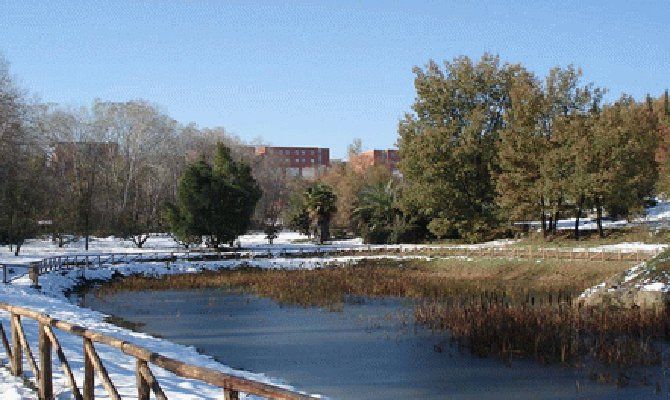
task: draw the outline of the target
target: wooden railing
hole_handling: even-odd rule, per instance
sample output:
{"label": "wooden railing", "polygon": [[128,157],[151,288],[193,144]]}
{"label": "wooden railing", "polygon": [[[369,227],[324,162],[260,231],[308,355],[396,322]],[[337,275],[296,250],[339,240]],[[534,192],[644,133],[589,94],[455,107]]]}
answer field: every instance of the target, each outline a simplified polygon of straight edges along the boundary
{"label": "wooden railing", "polygon": [[[471,257],[489,257],[525,259],[605,261],[645,261],[658,255],[662,249],[645,250],[641,249],[632,250],[613,250],[534,247],[530,246],[491,246],[483,247],[461,246],[373,245],[360,245],[353,247],[323,246],[303,249],[257,249],[246,251],[214,251],[210,249],[202,249],[198,251],[171,252],[113,253],[104,254],[64,255],[49,257],[22,267],[28,269],[34,285],[38,286],[39,276],[48,272],[79,267],[84,268],[95,266],[122,264],[134,262],[158,262],[236,260],[266,258],[300,258],[334,256],[372,256],[395,255],[442,257],[458,256]],[[3,282],[7,284],[7,267],[1,264]]]}
{"label": "wooden railing", "polygon": [[[52,373],[52,351],[55,351],[61,367],[75,399],[93,400],[96,373],[110,399],[120,399],[119,394],[106,369],[97,353],[94,343],[108,345],[127,355],[134,357],[136,361],[136,376],[137,396],[139,400],[148,400],[152,391],[157,399],[168,399],[149,366],[154,365],[183,378],[197,380],[222,389],[223,399],[229,400],[238,399],[241,392],[273,399],[311,399],[311,397],[277,387],[224,373],[208,368],[188,364],[181,361],[169,358],[134,344],[105,335],[83,327],[59,320],[33,310],[0,302],[0,309],[10,313],[10,340],[7,336],[3,326],[0,321],[0,337],[11,368],[11,373],[16,376],[22,376],[24,355],[35,377],[39,398],[51,400],[54,395]],[[65,353],[56,335],[56,330],[81,337],[84,362],[84,375],[81,390],[77,383]],[[38,364],[32,352],[31,347],[22,325],[22,318],[29,318],[38,322]]]}

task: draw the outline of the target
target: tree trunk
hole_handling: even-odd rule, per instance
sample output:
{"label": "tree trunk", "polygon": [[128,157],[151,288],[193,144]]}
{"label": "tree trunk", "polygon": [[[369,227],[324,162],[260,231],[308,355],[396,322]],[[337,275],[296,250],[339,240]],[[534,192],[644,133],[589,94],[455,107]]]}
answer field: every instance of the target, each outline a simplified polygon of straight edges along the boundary
{"label": "tree trunk", "polygon": [[543,238],[547,236],[547,228],[545,211],[544,204],[544,199],[542,196],[541,199],[540,205],[541,211],[541,226]]}
{"label": "tree trunk", "polygon": [[88,251],[89,249],[89,236],[88,231],[85,235],[85,250]]}
{"label": "tree trunk", "polygon": [[584,195],[581,195],[577,204],[576,212],[575,225],[575,240],[579,241],[579,223],[582,209],[584,201]]}
{"label": "tree trunk", "polygon": [[599,236],[600,238],[604,238],[604,234],[602,226],[602,208],[601,206],[598,202],[596,206],[597,210],[597,225]]}
{"label": "tree trunk", "polygon": [[18,256],[20,251],[21,246],[22,245],[17,243],[15,247],[15,250],[14,255],[17,256]]}
{"label": "tree trunk", "polygon": [[554,214],[554,218],[553,219],[554,223],[553,225],[552,234],[556,234],[558,226],[558,223],[560,219],[560,212],[562,204],[562,200],[563,199],[559,198]]}
{"label": "tree trunk", "polygon": [[137,248],[142,248],[146,241],[148,240],[149,236],[150,235],[145,235],[139,234],[141,235],[133,235],[133,241]]}
{"label": "tree trunk", "polygon": [[328,218],[325,218],[320,221],[319,226],[319,243],[322,244],[329,239],[329,223],[330,222]]}

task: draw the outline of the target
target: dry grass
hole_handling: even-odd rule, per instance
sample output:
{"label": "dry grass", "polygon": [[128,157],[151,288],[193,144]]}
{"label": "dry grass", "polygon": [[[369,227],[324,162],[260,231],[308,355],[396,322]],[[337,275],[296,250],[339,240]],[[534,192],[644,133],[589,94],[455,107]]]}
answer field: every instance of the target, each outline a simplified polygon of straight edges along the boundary
{"label": "dry grass", "polygon": [[541,297],[561,294],[565,297],[575,294],[631,266],[630,262],[589,263],[574,261],[547,260],[540,263],[520,260],[480,259],[469,261],[458,259],[441,259],[432,261],[410,260],[401,261],[385,260],[366,260],[355,266],[321,268],[316,270],[263,270],[255,268],[241,268],[194,274],[169,275],[158,279],[144,276],[134,276],[115,281],[98,289],[99,295],[126,290],[160,290],[206,288],[226,288],[237,289],[274,299],[279,302],[307,306],[330,306],[342,304],[347,296],[362,296],[375,297],[392,296],[428,300],[440,300],[467,297],[481,293],[500,293],[500,296],[525,298],[530,296]]}
{"label": "dry grass", "polygon": [[594,360],[603,364],[621,366],[654,364],[661,361],[656,341],[670,338],[670,319],[668,314],[636,310],[614,310],[595,308],[580,308],[572,303],[575,296],[586,288],[630,267],[631,262],[590,262],[546,260],[542,262],[483,259],[473,261],[443,259],[432,261],[410,261],[368,260],[356,266],[335,267],[312,270],[265,270],[249,268],[167,276],[160,278],[136,276],[123,278],[96,289],[99,296],[126,290],[159,290],[205,288],[229,288],[271,298],[281,303],[305,306],[341,307],[349,296],[379,297],[392,296],[416,299],[415,322],[437,330],[448,330],[453,340],[480,356],[495,355],[507,360],[516,357],[535,358],[544,362],[558,362],[577,364]]}

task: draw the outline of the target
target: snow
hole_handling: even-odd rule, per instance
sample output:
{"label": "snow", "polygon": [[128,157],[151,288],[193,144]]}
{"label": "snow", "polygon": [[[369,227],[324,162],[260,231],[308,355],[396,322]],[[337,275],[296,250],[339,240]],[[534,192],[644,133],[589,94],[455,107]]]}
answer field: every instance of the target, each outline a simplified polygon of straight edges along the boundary
{"label": "snow", "polygon": [[650,252],[654,251],[659,252],[665,249],[670,245],[666,244],[650,244],[639,242],[624,242],[616,244],[603,245],[591,248],[592,251],[603,251],[612,252],[621,251],[625,252],[646,251]]}
{"label": "snow", "polygon": [[622,275],[611,282],[603,282],[585,290],[579,297],[584,299],[594,295],[599,292],[606,291],[610,293],[615,292],[639,291],[650,292],[670,292],[670,273],[662,269],[657,268],[658,262],[669,262],[669,259],[663,258],[665,256],[659,256],[649,261],[638,264],[625,271]]}
{"label": "snow", "polygon": [[[378,256],[361,256],[339,257],[283,258],[211,261],[203,262],[140,262],[112,265],[106,264],[53,272],[40,276],[40,290],[29,287],[31,283],[24,270],[16,269],[17,277],[9,284],[0,286],[0,302],[23,306],[75,324],[81,325],[110,336],[131,342],[166,356],[196,365],[294,390],[279,379],[252,372],[235,370],[214,360],[208,356],[198,353],[194,347],[179,345],[107,323],[104,314],[78,306],[67,299],[64,293],[85,279],[90,280],[108,280],[116,273],[126,275],[140,273],[153,276],[230,268],[243,265],[269,269],[310,269],[333,265],[354,264],[365,258],[425,259],[430,257],[414,255]],[[97,351],[122,397],[136,398],[134,359],[116,350],[103,345],[95,344]],[[181,378],[155,366],[150,367],[169,398],[186,399],[221,398],[221,389],[202,383]],[[36,240],[29,242],[23,250],[26,254],[18,259],[23,262],[61,254],[81,254],[81,247],[77,244],[61,249],[49,242]],[[83,379],[83,358],[81,352],[81,338],[55,330],[56,334],[63,347],[79,385]],[[10,375],[6,367],[0,367],[0,391],[2,399],[36,398],[36,394],[24,386],[22,380]],[[129,242],[114,238],[94,239],[88,254],[93,256],[97,252],[111,253],[116,252],[124,253],[129,251]],[[274,254],[297,247],[312,251],[316,246],[308,244],[294,244],[293,241],[304,239],[300,235],[283,233],[272,249]],[[60,368],[54,365],[54,390],[58,399],[71,398],[71,392]],[[175,250],[175,243],[167,238],[152,238],[143,251]],[[242,246],[253,248],[267,247],[265,239],[258,234],[241,237]],[[36,347],[37,335],[37,323],[27,318],[23,320],[28,341]],[[361,246],[356,240],[337,243],[340,247]],[[0,311],[0,320],[7,329],[9,325],[8,314]],[[6,251],[0,255],[0,259],[15,261],[15,257]],[[25,375],[33,379],[27,363],[24,369]],[[98,385],[96,392],[104,397],[104,390]]]}
{"label": "snow", "polygon": [[666,221],[670,220],[670,201],[660,200],[657,199],[657,203],[655,206],[647,208],[644,217],[639,220],[643,221]]}
{"label": "snow", "polygon": [[[15,266],[59,255],[81,255],[172,252],[185,250],[168,235],[153,235],[140,250],[131,241],[118,238],[92,238],[89,251],[84,251],[83,241],[72,242],[61,248],[50,241],[37,239],[28,241],[21,249],[21,255],[16,257],[5,247],[0,247],[0,263],[12,266],[8,269],[12,283],[0,286],[0,301],[34,309],[56,318],[87,327],[102,333],[137,344],[151,350],[182,361],[263,382],[270,383],[294,390],[277,378],[251,372],[235,370],[197,352],[194,347],[180,345],[144,334],[131,331],[105,322],[106,316],[98,312],[80,307],[67,299],[64,293],[80,282],[81,278],[107,280],[117,273],[125,275],[139,273],[155,276],[178,273],[192,273],[244,265],[270,269],[310,269],[333,265],[355,264],[362,259],[382,258],[406,259],[410,258],[427,259],[431,257],[403,253],[412,249],[468,248],[472,249],[509,246],[516,240],[499,240],[471,245],[364,245],[360,239],[335,241],[328,245],[318,246],[308,242],[306,236],[292,232],[281,232],[273,245],[269,246],[263,233],[253,233],[239,237],[240,245],[254,254],[271,252],[274,258],[196,262],[137,262],[113,265],[106,264],[49,273],[40,277],[41,290],[31,288],[25,269]],[[104,345],[95,345],[122,397],[136,397],[134,359]],[[180,378],[157,367],[151,367],[169,398],[188,399],[221,398],[221,390],[202,383]],[[340,257],[326,256],[307,258],[282,258],[283,252],[320,250],[324,252],[340,249],[400,249],[400,254],[389,256],[352,256]],[[0,399],[17,399],[36,398],[34,391],[25,387],[22,379],[10,375],[6,364],[0,367]],[[80,338],[56,331],[79,384],[83,378],[83,361]],[[644,290],[670,291],[667,280],[659,280],[646,277],[646,269],[642,263],[628,271],[624,279]],[[647,244],[634,242],[588,248],[589,251],[659,251],[669,246],[664,244]],[[70,398],[71,394],[61,370],[54,364],[54,389],[58,399]],[[27,338],[35,346],[37,335],[37,324],[29,319],[24,319]],[[8,328],[8,314],[0,312],[0,321]],[[26,363],[24,370],[30,378],[32,373]],[[604,283],[589,290],[604,288]],[[104,395],[102,388],[98,387],[98,394]],[[454,257],[470,261],[468,257]]]}
{"label": "snow", "polygon": [[[0,301],[23,306],[75,324],[81,325],[122,340],[128,341],[175,359],[266,383],[271,383],[291,389],[278,380],[259,374],[234,370],[217,362],[210,357],[198,353],[194,347],[182,346],[144,334],[130,331],[105,322],[105,315],[73,304],[65,298],[63,291],[75,285],[79,280],[81,270],[69,270],[47,274],[41,277],[42,290],[30,288],[30,280],[26,277],[19,278],[11,284],[0,286]],[[96,344],[97,351],[122,397],[136,397],[134,370],[134,359],[115,349],[102,345]],[[187,399],[220,398],[222,390],[199,382],[183,379],[152,365],[152,370],[169,398]],[[200,270],[204,268],[220,268],[233,266],[232,262],[198,266],[194,268],[186,263],[168,266],[160,263],[142,264],[133,264],[126,266],[109,266],[87,269],[85,273],[87,279],[109,279],[115,271],[126,274],[140,272],[159,275],[165,273],[173,273]],[[83,380],[83,358],[81,354],[81,338],[55,330],[56,334],[63,347],[78,382]],[[7,374],[0,374],[0,391],[4,398],[35,398],[27,395],[21,381]],[[71,392],[61,371],[56,365],[54,369],[54,388],[57,398],[70,398]],[[36,343],[37,333],[37,323],[26,318],[23,322],[29,342]],[[9,326],[8,313],[0,313],[0,319],[5,327]],[[33,376],[26,364],[25,369],[27,377]],[[7,394],[15,392],[19,393],[14,397],[7,397]],[[315,263],[302,263],[306,266],[313,267]]]}
{"label": "snow", "polygon": [[[633,226],[645,225],[652,226],[667,226],[670,222],[670,201],[661,199],[656,199],[656,205],[645,209],[644,215],[633,219],[629,221],[625,219],[615,220],[605,218],[601,221],[603,229],[618,229]],[[580,230],[597,230],[597,223],[595,218],[585,217],[587,218],[580,218],[579,224]],[[574,229],[576,218],[567,218],[558,220],[557,227],[558,230],[570,230]],[[519,224],[527,224],[535,228],[540,229],[541,221],[524,221]]]}

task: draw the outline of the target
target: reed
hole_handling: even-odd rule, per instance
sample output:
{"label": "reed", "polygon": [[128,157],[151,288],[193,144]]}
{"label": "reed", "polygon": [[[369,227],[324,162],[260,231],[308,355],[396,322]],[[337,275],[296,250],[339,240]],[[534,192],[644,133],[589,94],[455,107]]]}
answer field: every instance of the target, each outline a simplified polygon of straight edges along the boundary
{"label": "reed", "polygon": [[578,307],[563,303],[548,305],[512,304],[500,302],[461,304],[450,304],[432,301],[417,305],[415,312],[416,322],[438,330],[448,330],[453,341],[479,356],[497,356],[507,361],[515,357],[533,358],[546,363],[558,362],[574,365],[587,364],[594,361],[607,366],[625,367],[645,365],[655,365],[661,363],[661,353],[658,342],[669,339],[670,321],[668,312],[637,309],[614,309],[602,307]]}
{"label": "reed", "polygon": [[576,295],[616,269],[624,269],[625,264],[605,268],[601,263],[596,270],[590,264],[568,263],[544,263],[492,261],[452,265],[421,262],[391,262],[387,260],[369,260],[358,265],[307,270],[264,270],[248,267],[191,274],[170,275],[158,278],[137,275],[115,280],[96,289],[95,294],[102,297],[124,291],[224,288],[271,298],[280,303],[306,307],[317,306],[338,310],[349,299],[384,297],[401,297],[415,300],[414,322],[437,331],[448,331],[451,338],[459,347],[468,349],[478,356],[496,356],[508,361],[515,357],[534,358],[544,363],[558,362],[575,365],[596,361],[601,364],[616,366],[646,365],[659,363],[661,359],[657,341],[670,339],[670,315],[665,311],[584,307],[572,302]]}

